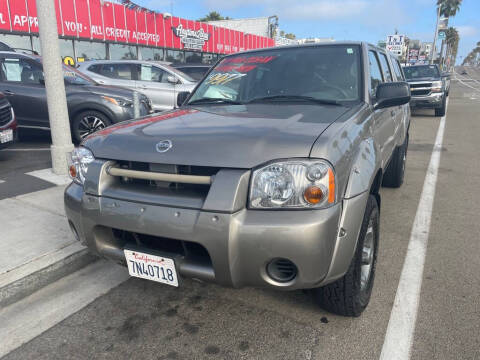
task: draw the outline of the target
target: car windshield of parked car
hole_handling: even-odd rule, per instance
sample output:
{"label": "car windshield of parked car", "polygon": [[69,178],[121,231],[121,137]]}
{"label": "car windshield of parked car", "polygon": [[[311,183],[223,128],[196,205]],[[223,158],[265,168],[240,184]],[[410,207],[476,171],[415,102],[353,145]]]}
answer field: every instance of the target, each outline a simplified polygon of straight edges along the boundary
{"label": "car windshield of parked car", "polygon": [[440,74],[437,67],[434,65],[427,65],[423,66],[415,66],[405,67],[403,68],[406,79],[412,80],[410,79],[425,78],[436,78],[440,77]]}
{"label": "car windshield of parked car", "polygon": [[202,82],[189,100],[189,104],[228,103],[237,103],[241,104],[259,101],[321,101],[345,104],[349,102],[358,102],[361,96],[360,57],[360,47],[355,45],[321,45],[323,46],[296,47],[246,53],[227,57],[220,61],[217,65]]}
{"label": "car windshield of parked car", "polygon": [[179,70],[170,66],[165,66],[169,71],[189,82],[190,82],[194,83],[198,81],[192,78],[192,77],[182,71]]}
{"label": "car windshield of parked car", "polygon": [[96,84],[94,80],[83,74],[71,67],[67,66],[63,66],[63,70],[65,82],[69,84],[76,85],[94,85]]}

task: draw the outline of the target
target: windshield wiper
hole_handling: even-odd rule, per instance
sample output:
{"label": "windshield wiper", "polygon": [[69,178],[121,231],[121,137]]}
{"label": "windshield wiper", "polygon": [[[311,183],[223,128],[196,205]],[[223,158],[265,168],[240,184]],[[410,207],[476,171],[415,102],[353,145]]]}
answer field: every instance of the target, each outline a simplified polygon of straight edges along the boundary
{"label": "windshield wiper", "polygon": [[188,102],[188,105],[201,104],[217,104],[221,103],[228,104],[237,105],[241,105],[245,103],[224,98],[201,98]]}
{"label": "windshield wiper", "polygon": [[280,100],[280,101],[287,100],[296,100],[312,102],[320,104],[343,106],[343,104],[338,101],[334,100],[325,99],[321,99],[309,96],[295,95],[274,95],[270,96],[255,98],[247,102],[249,103]]}

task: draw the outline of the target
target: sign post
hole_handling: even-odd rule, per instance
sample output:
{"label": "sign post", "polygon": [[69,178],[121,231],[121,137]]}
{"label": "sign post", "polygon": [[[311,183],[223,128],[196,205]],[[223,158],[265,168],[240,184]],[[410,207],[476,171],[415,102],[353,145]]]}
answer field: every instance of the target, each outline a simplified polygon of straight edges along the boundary
{"label": "sign post", "polygon": [[70,125],[67,105],[63,71],[59,47],[56,16],[52,16],[55,12],[54,0],[36,0],[38,12],[40,42],[41,46],[44,77],[52,141],[51,149],[52,167],[54,173],[63,175],[67,173],[67,153],[73,151],[73,146],[71,138]]}

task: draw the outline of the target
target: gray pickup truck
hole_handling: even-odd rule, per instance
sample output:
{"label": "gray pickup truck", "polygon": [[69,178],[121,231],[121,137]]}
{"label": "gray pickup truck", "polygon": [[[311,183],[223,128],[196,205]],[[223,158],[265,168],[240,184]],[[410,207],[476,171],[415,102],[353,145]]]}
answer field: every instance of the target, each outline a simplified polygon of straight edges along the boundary
{"label": "gray pickup truck", "polygon": [[179,108],[172,111],[118,124],[91,135],[72,153],[69,171],[73,181],[65,190],[65,210],[74,235],[94,253],[127,266],[130,275],[180,287],[185,277],[236,287],[251,286],[285,290],[310,289],[321,307],[344,316],[359,316],[368,304],[372,290],[379,239],[380,186],[400,187],[403,181],[408,142],[410,90],[397,60],[383,50],[366,43],[339,42],[265,49],[226,56],[216,64],[192,93],[179,93]]}
{"label": "gray pickup truck", "polygon": [[446,101],[449,93],[450,83],[450,75],[447,73],[441,73],[437,65],[422,65],[408,66],[404,68],[404,72],[406,79],[410,86],[411,90],[411,99],[410,104],[412,108],[423,108],[434,109],[435,113],[435,116],[444,116],[446,111]]}

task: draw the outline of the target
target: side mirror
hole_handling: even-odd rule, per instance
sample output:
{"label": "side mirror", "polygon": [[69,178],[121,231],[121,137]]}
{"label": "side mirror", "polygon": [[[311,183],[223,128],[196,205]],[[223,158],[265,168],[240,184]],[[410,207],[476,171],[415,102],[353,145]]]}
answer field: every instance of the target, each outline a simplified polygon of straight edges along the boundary
{"label": "side mirror", "polygon": [[175,76],[171,75],[170,75],[168,76],[167,77],[167,82],[171,84],[178,84],[179,82],[179,81]]}
{"label": "side mirror", "polygon": [[397,106],[409,103],[411,96],[410,91],[410,87],[407,82],[392,82],[388,83],[382,83],[378,85],[376,92],[376,97],[374,107],[375,110],[390,107]]}
{"label": "side mirror", "polygon": [[190,96],[190,92],[186,91],[181,91],[183,92],[179,92],[177,98],[177,106],[182,106],[186,99]]}
{"label": "side mirror", "polygon": [[39,77],[39,80],[38,80],[41,85],[45,85],[45,80],[43,74]]}

